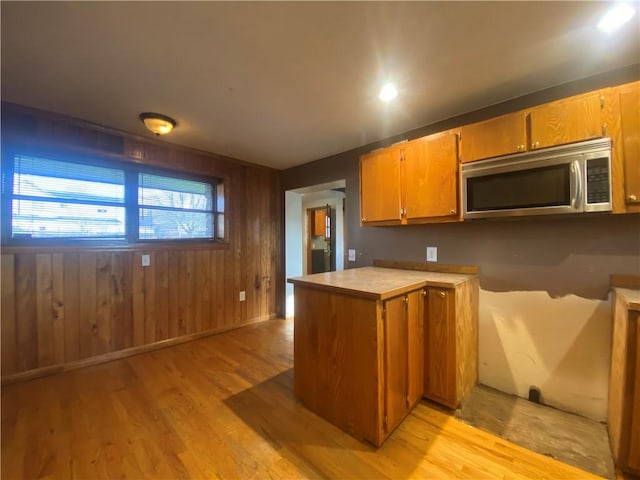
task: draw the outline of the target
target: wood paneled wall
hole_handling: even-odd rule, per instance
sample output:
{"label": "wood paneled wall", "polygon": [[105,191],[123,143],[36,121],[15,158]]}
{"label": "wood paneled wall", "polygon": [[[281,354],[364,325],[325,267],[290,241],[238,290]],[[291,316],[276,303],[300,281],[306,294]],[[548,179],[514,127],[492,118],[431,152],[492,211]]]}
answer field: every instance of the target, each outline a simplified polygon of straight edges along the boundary
{"label": "wood paneled wall", "polygon": [[[82,141],[74,143],[74,138],[91,139],[109,135],[122,138],[123,152],[117,157],[174,169],[225,178],[228,244],[151,245],[88,249],[66,246],[44,248],[3,246],[1,260],[1,371],[3,380],[24,376],[24,372],[107,356],[114,352],[235,327],[276,316],[280,282],[280,240],[281,210],[278,172],[228,159],[104,129],[96,130],[79,122],[3,104],[3,142],[12,140],[35,142],[42,147],[81,147],[85,152],[97,147]],[[141,267],[142,253],[150,254],[151,266]],[[240,290],[246,291],[246,301],[239,302]],[[95,145],[119,143],[96,141]],[[25,130],[25,114],[30,119]]]}

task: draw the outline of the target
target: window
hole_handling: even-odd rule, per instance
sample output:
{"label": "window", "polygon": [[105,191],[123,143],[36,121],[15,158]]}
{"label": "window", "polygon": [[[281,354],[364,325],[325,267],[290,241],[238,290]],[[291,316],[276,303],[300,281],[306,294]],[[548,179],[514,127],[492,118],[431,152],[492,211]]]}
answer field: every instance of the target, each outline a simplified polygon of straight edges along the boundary
{"label": "window", "polygon": [[13,154],[3,164],[3,241],[19,243],[61,241],[107,241],[124,242],[195,239],[224,239],[224,187],[219,179],[198,179],[116,162],[102,163],[98,160],[92,161]]}

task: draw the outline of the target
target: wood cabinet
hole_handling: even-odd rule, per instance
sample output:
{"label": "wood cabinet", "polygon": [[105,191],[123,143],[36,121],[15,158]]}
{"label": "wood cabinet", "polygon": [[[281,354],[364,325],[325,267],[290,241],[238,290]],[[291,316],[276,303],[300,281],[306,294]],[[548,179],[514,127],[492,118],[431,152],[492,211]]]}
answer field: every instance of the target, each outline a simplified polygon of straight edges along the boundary
{"label": "wood cabinet", "polygon": [[320,236],[327,237],[327,224],[326,226],[327,216],[326,209],[317,209],[313,211],[312,234],[314,236]]}
{"label": "wood cabinet", "polygon": [[420,289],[385,301],[383,305],[384,353],[384,359],[383,372],[386,384],[383,417],[383,433],[385,437],[395,429],[422,397],[423,391],[422,369],[423,360],[423,296],[424,290]]}
{"label": "wood cabinet", "polygon": [[524,111],[519,111],[461,127],[461,159],[463,163],[525,151],[526,147],[526,116]]}
{"label": "wood cabinet", "polygon": [[427,288],[425,297],[424,350],[424,396],[451,408],[456,408],[465,394],[477,383],[478,369],[478,280],[474,279],[452,288]]}
{"label": "wood cabinet", "polygon": [[620,124],[622,147],[624,182],[623,188],[624,194],[624,201],[628,211],[640,212],[640,81],[623,85],[615,89],[619,93]]}
{"label": "wood cabinet", "polygon": [[449,131],[428,136],[414,141],[408,142],[404,148],[404,212],[407,223],[416,223],[423,219],[434,219],[438,217],[455,217],[458,213],[458,136],[456,131]]}
{"label": "wood cabinet", "polygon": [[361,221],[362,225],[387,225],[413,223],[424,223],[442,221],[454,221],[458,219],[458,159],[457,151],[458,137],[456,131],[446,131],[369,153],[361,157],[360,166],[360,189]]}
{"label": "wood cabinet", "polygon": [[[294,393],[307,408],[358,439],[380,446],[424,396],[425,363],[424,330],[426,295],[430,284],[445,285],[458,299],[458,293],[466,291],[462,285],[469,283],[469,289],[475,288],[477,299],[477,276],[471,275],[411,271],[388,268],[366,267],[329,273],[323,277],[309,276],[290,279],[294,286]],[[454,385],[461,367],[477,373],[477,367],[459,366],[454,363],[452,375]],[[467,314],[456,303],[450,314]],[[477,303],[471,300],[466,308],[477,308]],[[450,336],[458,346],[455,329]],[[450,322],[455,327],[459,323],[455,319]],[[463,359],[456,350],[456,359]],[[430,357],[439,363],[440,357]],[[477,321],[477,314],[469,316]],[[472,363],[470,354],[465,359]]]}
{"label": "wood cabinet", "polygon": [[603,119],[604,95],[599,91],[575,96],[541,105],[530,109],[528,113],[530,130],[528,149],[532,150],[571,143],[606,136],[606,130]]}
{"label": "wood cabinet", "polygon": [[391,147],[374,151],[362,156],[360,160],[360,193],[361,223],[387,222],[395,220],[399,222],[401,218],[400,191],[400,159],[401,151],[395,147]]}
{"label": "wood cabinet", "polygon": [[505,155],[555,146],[607,136],[607,125],[605,124],[603,111],[605,98],[602,91],[596,91],[559,100],[461,127],[461,159],[463,163]]}
{"label": "wood cabinet", "polygon": [[608,427],[613,456],[616,463],[621,469],[636,475],[640,475],[640,291],[622,288],[615,288],[613,298],[613,326],[611,371],[608,408]]}

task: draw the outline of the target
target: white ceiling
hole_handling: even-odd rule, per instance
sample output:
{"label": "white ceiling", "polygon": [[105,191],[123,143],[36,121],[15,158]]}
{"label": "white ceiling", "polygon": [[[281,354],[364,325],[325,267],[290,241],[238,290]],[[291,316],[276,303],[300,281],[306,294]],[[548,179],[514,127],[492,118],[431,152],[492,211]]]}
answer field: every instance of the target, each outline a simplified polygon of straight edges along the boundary
{"label": "white ceiling", "polygon": [[[594,27],[611,2],[232,2],[2,2],[1,62],[2,100],[68,115],[143,135],[151,135],[137,118],[141,111],[155,111],[174,117],[179,125],[165,140],[277,168],[287,168],[360,146],[470,111],[562,83],[640,62],[639,14],[613,37],[602,34]],[[387,106],[376,98],[382,81],[394,79],[400,92],[397,100]]]}

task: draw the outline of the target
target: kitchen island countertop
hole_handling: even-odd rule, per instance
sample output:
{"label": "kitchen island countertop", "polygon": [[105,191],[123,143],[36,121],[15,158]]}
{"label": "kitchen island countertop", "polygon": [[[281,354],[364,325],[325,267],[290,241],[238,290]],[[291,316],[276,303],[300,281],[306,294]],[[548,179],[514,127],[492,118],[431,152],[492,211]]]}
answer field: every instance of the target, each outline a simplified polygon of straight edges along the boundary
{"label": "kitchen island countertop", "polygon": [[383,300],[414,290],[424,287],[430,287],[453,288],[458,284],[477,276],[470,274],[446,273],[407,270],[391,268],[373,267],[363,267],[339,271],[313,274],[298,277],[289,278],[287,282],[297,285],[304,286],[341,293]]}

